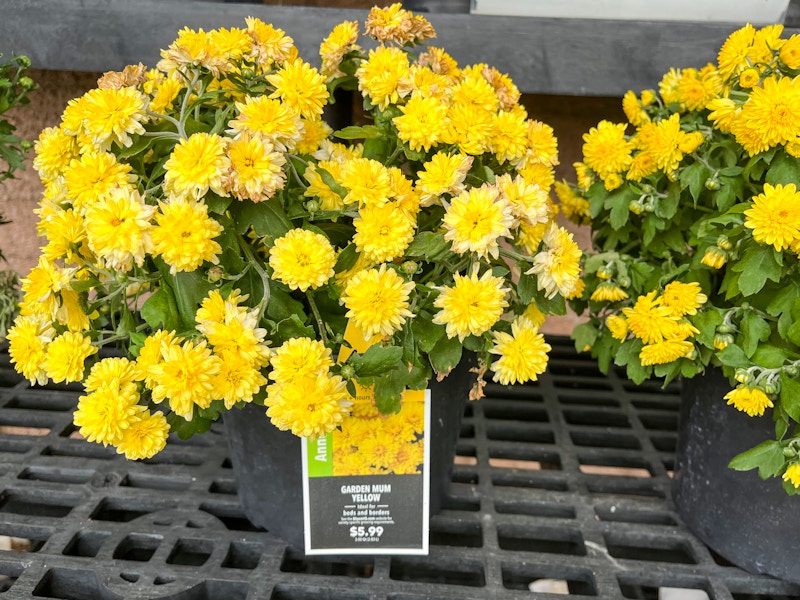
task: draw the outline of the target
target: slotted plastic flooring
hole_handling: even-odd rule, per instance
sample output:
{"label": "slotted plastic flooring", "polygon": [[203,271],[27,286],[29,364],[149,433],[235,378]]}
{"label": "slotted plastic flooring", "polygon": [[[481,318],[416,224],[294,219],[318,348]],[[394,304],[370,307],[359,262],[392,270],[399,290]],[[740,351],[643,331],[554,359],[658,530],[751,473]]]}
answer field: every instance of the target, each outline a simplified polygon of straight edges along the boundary
{"label": "slotted plastic flooring", "polygon": [[[590,359],[575,354],[566,338],[550,338],[553,349],[549,371],[536,385],[510,386],[487,385],[487,398],[467,406],[447,509],[431,520],[431,551],[428,557],[371,557],[307,558],[288,549],[280,540],[248,523],[238,505],[222,427],[189,442],[174,442],[151,463],[129,463],[106,448],[76,439],[70,415],[79,395],[78,386],[31,387],[10,369],[7,354],[0,357],[0,537],[0,597],[75,600],[256,600],[387,600],[568,598],[657,599],[661,587],[704,590],[712,600],[783,600],[800,597],[800,586],[749,575],[717,557],[687,531],[676,514],[669,495],[678,407],[677,387],[635,386],[615,375],[604,377]],[[533,594],[528,586],[540,579],[558,580],[569,592]]]}

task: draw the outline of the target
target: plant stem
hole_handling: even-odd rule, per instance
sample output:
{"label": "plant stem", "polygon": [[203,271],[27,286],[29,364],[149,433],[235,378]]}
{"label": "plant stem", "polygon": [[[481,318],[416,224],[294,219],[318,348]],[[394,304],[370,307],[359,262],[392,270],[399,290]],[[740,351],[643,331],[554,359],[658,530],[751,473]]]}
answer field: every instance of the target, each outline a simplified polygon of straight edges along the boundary
{"label": "plant stem", "polygon": [[306,293],[312,312],[315,318],[320,335],[323,344],[327,346],[328,342],[325,326],[318,308],[314,300],[313,294],[309,288]]}
{"label": "plant stem", "polygon": [[240,247],[249,263],[257,272],[262,282],[263,292],[263,296],[257,307],[259,312],[258,317],[258,323],[263,317],[270,298],[270,278],[257,259],[244,239],[241,234],[237,233],[237,238]]}

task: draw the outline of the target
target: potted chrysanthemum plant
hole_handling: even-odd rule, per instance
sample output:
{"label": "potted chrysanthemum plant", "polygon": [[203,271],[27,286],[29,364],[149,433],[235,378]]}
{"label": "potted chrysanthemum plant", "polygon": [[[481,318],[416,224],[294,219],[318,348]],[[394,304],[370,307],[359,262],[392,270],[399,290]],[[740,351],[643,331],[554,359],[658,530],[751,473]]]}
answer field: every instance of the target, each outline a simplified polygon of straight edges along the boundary
{"label": "potted chrysanthemum plant", "polygon": [[[302,60],[287,33],[253,17],[241,28],[181,31],[153,70],[140,65],[102,76],[97,88],[69,102],[60,125],[43,131],[36,145],[36,166],[46,187],[38,210],[45,243],[37,266],[24,278],[21,314],[9,334],[11,358],[16,368],[34,383],[81,381],[85,389],[73,418],[85,439],[113,447],[130,459],[156,459],[171,432],[184,437],[207,430],[220,414],[247,405],[259,420],[307,439],[346,429],[350,413],[371,410],[380,417],[400,410],[403,389],[423,389],[459,365],[465,350],[475,353],[478,378],[489,369],[502,384],[534,380],[546,367],[549,347],[538,330],[546,314],[565,312],[565,298],[578,290],[580,250],[567,232],[553,222],[555,209],[548,198],[558,151],[552,128],[528,116],[512,79],[486,64],[462,67],[441,48],[419,46],[436,34],[428,21],[395,5],[369,12],[364,31],[379,43],[367,53],[358,46],[359,23],[343,21],[320,45],[320,68]],[[332,132],[322,115],[337,89],[350,90],[364,107],[363,122]],[[357,352],[345,337],[348,325],[373,344]],[[375,394],[366,407],[353,403],[357,385],[370,386]],[[470,396],[481,397],[482,381],[476,381]]]}
{"label": "potted chrysanthemum plant", "polygon": [[[775,541],[796,534],[797,497],[800,486],[800,281],[797,276],[800,245],[800,79],[800,36],[782,37],[782,25],[758,28],[748,25],[732,33],[719,51],[718,62],[701,68],[670,69],[655,90],[625,94],[622,104],[629,123],[601,122],[584,135],[583,161],[577,165],[577,184],[558,183],[558,194],[577,216],[591,222],[594,251],[584,258],[586,289],[574,306],[589,318],[573,332],[578,349],[591,351],[605,371],[617,364],[636,383],[651,377],[683,378],[684,401],[673,495],[685,520],[722,555],[748,568],[797,579],[797,570],[790,552],[782,552]],[[777,477],[783,482],[761,482],[752,474],[727,470],[728,462],[734,470],[757,469],[762,479]],[[764,522],[749,512],[754,502],[763,504]],[[766,496],[759,501],[752,496],[762,490]]]}

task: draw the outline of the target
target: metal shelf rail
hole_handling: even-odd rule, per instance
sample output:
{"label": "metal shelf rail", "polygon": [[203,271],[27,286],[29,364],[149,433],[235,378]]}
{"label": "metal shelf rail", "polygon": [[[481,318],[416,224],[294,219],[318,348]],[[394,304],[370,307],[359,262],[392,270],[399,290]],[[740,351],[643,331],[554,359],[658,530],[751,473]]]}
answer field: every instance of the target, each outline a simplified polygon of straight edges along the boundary
{"label": "metal shelf rail", "polygon": [[[77,439],[70,415],[81,390],[75,386],[32,387],[12,371],[6,354],[0,360],[0,533],[8,549],[0,552],[0,598],[218,600],[450,600],[560,598],[656,599],[662,587],[704,590],[711,600],[786,600],[800,597],[800,586],[746,573],[720,559],[687,530],[676,513],[669,494],[679,399],[677,386],[633,385],[614,373],[604,377],[590,359],[575,354],[568,339],[550,338],[553,349],[549,371],[536,384],[521,386],[487,385],[487,398],[467,405],[450,496],[444,511],[431,520],[431,551],[428,557],[363,557],[307,558],[248,522],[238,506],[235,481],[228,461],[224,427],[187,442],[175,441],[152,462],[129,462],[104,447]],[[531,593],[530,583],[550,578],[567,587],[560,593]]]}

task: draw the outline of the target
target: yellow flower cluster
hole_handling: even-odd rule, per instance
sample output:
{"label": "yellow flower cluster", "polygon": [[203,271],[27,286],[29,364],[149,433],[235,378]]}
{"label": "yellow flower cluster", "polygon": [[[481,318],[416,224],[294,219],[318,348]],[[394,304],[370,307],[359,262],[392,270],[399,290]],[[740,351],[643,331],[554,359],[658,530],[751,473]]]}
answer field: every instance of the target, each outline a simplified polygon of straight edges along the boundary
{"label": "yellow flower cluster", "polygon": [[[566,311],[565,298],[583,293],[579,270],[581,253],[570,232],[554,223],[558,208],[548,198],[559,156],[552,127],[530,117],[511,78],[486,64],[461,66],[441,48],[413,48],[436,35],[429,21],[395,5],[370,10],[363,31],[378,42],[370,51],[361,50],[358,23],[344,21],[320,44],[320,69],[301,59],[291,36],[256,18],[246,18],[244,27],[180,30],[153,70],[137,64],[103,76],[95,89],[69,102],[58,126],[44,130],[37,141],[34,165],[45,187],[37,212],[44,243],[40,260],[23,281],[21,315],[8,334],[13,365],[34,383],[83,381],[87,389],[74,418],[85,438],[112,446],[130,458],[149,458],[162,449],[171,429],[184,434],[205,430],[221,413],[243,403],[259,403],[277,428],[312,438],[344,427],[352,405],[347,383],[375,384],[375,396],[396,394],[397,383],[420,389],[434,373],[454,367],[451,338],[479,353],[483,368],[494,359],[495,378],[505,383],[533,380],[546,368],[548,348],[538,330],[546,313]],[[360,122],[336,132],[321,117],[334,91],[340,88],[360,94],[366,112]],[[342,335],[349,321],[376,343],[376,351],[334,364],[330,357],[350,350]],[[390,417],[380,417],[380,437],[368,455],[377,457],[388,438],[402,437]],[[373,467],[412,472],[420,461],[408,455]],[[126,358],[106,358],[99,348],[113,343]],[[588,209],[574,201],[565,211],[576,215]]]}
{"label": "yellow flower cluster", "polygon": [[639,355],[642,365],[646,366],[670,363],[681,358],[691,356],[695,351],[694,344],[690,339],[699,332],[685,317],[695,313],[707,300],[706,294],[701,293],[699,284],[695,282],[688,283],[670,282],[659,295],[656,290],[639,297],[632,307],[624,307],[621,314],[612,314],[607,317],[606,323],[613,337],[619,340],[625,340],[630,334],[644,343]]}

